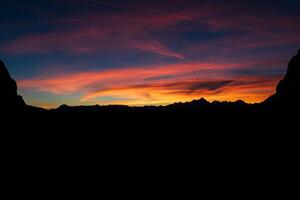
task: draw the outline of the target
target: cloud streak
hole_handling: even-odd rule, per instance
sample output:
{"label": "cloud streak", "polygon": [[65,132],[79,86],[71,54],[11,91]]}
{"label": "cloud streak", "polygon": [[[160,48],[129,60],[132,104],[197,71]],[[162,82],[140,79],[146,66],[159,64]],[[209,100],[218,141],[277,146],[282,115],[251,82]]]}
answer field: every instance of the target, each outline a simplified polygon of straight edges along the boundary
{"label": "cloud streak", "polygon": [[138,49],[145,51],[150,52],[161,55],[165,56],[172,57],[179,59],[184,59],[186,58],[182,55],[171,50],[160,42],[154,40],[141,42],[132,40],[130,41],[129,42],[129,46],[133,48]]}
{"label": "cloud streak", "polygon": [[[47,33],[26,35],[0,45],[0,51],[10,54],[48,54],[54,52],[58,52],[72,54],[100,53],[109,50],[117,52],[122,51],[128,51],[133,48],[145,53],[154,53],[159,55],[181,59],[185,58],[184,56],[171,50],[171,49],[158,40],[149,39],[149,35],[146,30],[155,31],[175,24],[188,18],[185,15],[176,13],[168,14],[161,13],[156,15],[136,13],[130,14],[124,13],[102,15],[98,14],[92,14],[71,18],[57,19],[53,21],[45,22],[50,24],[54,23],[57,27],[53,30],[48,31]],[[72,27],[66,30],[64,27]]]}

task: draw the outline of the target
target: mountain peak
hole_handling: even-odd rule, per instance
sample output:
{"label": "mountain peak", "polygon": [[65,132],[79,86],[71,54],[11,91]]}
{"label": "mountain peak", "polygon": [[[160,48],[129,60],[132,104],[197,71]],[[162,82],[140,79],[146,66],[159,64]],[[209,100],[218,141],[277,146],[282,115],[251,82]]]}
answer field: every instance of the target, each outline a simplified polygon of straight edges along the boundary
{"label": "mountain peak", "polygon": [[209,104],[209,102],[204,98],[202,98],[198,100],[199,103],[204,104]]}
{"label": "mountain peak", "polygon": [[204,98],[200,98],[202,99],[196,100],[191,101],[192,104],[203,105],[207,105],[211,103],[209,102]]}
{"label": "mountain peak", "polygon": [[246,103],[246,102],[242,100],[238,100],[234,103],[238,104],[243,105],[247,104]]}

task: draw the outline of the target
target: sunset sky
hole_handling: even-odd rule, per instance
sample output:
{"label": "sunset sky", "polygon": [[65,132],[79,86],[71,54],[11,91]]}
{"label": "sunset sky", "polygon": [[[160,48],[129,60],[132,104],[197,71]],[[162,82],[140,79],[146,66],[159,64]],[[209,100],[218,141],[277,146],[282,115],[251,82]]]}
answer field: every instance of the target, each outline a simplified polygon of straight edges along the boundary
{"label": "sunset sky", "polygon": [[111,104],[142,105],[164,105],[180,101],[184,102],[203,97],[209,100],[232,101],[240,99],[250,103],[260,102],[273,93],[276,85],[285,73],[288,61],[300,47],[300,0],[294,0],[25,0],[1,0],[0,15],[0,59],[4,61],[13,78],[17,81],[20,93],[28,104],[48,108],[56,107],[62,104],[76,105]]}

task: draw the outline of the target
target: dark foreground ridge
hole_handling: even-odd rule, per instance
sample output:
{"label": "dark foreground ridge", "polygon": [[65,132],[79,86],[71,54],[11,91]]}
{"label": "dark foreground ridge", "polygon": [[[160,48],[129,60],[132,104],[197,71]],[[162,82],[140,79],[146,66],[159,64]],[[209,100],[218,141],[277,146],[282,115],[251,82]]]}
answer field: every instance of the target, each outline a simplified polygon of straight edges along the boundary
{"label": "dark foreground ridge", "polygon": [[70,121],[70,123],[92,123],[97,124],[106,121],[112,122],[113,121],[124,122],[132,119],[132,123],[139,121],[146,124],[150,122],[154,124],[168,121],[173,124],[191,123],[193,121],[197,123],[206,121],[211,124],[217,124],[231,122],[236,123],[239,121],[256,120],[259,122],[268,120],[272,118],[279,120],[284,116],[291,116],[299,110],[300,101],[300,49],[297,54],[291,60],[288,65],[288,69],[285,77],[278,84],[276,93],[263,102],[256,104],[248,104],[240,100],[235,102],[220,102],[216,101],[211,103],[202,98],[200,99],[185,103],[176,103],[166,106],[148,106],[142,107],[116,106],[73,106],[63,105],[56,109],[47,110],[26,105],[21,97],[17,95],[17,89],[16,82],[10,76],[2,60],[0,64],[0,111],[2,119],[9,115],[17,116],[22,120],[34,117],[32,121],[37,120],[44,120],[45,122],[51,120]]}

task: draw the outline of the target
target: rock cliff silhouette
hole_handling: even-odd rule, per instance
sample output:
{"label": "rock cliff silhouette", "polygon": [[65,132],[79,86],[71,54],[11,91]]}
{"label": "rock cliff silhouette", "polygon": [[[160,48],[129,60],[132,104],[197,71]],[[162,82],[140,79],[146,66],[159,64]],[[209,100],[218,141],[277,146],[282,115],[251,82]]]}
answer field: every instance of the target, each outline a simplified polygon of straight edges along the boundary
{"label": "rock cliff silhouette", "polygon": [[0,60],[0,110],[5,111],[15,111],[22,110],[24,109],[26,105],[22,97],[17,94],[17,85],[15,81],[11,77],[8,71],[5,66],[4,62]]}
{"label": "rock cliff silhouette", "polygon": [[267,99],[265,103],[274,106],[287,107],[291,107],[298,106],[300,103],[300,50],[299,48],[297,55],[296,55],[289,61],[287,72],[284,78],[279,83],[276,89],[276,93]]}

